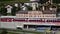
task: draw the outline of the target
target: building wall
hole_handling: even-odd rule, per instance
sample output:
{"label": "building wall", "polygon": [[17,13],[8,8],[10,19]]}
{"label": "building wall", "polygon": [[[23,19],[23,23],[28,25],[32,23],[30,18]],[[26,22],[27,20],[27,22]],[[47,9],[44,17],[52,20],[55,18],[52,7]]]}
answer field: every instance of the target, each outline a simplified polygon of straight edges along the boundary
{"label": "building wall", "polygon": [[27,18],[31,17],[36,18],[34,17],[41,18],[56,18],[56,14],[44,14],[40,11],[28,11],[28,14],[16,14],[17,17],[26,17],[24,18],[29,17]]}

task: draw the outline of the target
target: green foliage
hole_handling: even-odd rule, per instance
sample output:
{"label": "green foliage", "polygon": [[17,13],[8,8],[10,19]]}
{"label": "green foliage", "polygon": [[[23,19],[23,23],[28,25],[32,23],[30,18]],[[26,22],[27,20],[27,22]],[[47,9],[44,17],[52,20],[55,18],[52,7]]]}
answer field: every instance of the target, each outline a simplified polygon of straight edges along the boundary
{"label": "green foliage", "polygon": [[58,6],[57,12],[60,13],[60,8]]}
{"label": "green foliage", "polygon": [[[9,4],[12,5],[14,5],[14,3],[19,2],[26,2],[30,0],[0,0],[0,15],[7,15],[6,11],[7,13],[5,6]],[[20,7],[15,7],[12,9],[12,13],[11,14],[13,15],[17,14],[15,13],[20,10]],[[10,14],[9,14],[9,15],[10,15]]]}
{"label": "green foliage", "polygon": [[[22,3],[24,2],[28,2],[30,0],[0,0],[0,15],[7,15],[7,11],[5,7],[4,9],[4,7],[9,4],[11,5],[14,5],[14,3],[18,2],[22,2]],[[15,13],[20,10],[20,7],[15,7],[12,9],[12,13],[10,14],[9,15],[13,14],[11,15],[13,15],[17,14]],[[53,3],[57,3],[55,5],[58,3],[60,3],[60,0],[53,0]],[[42,4],[47,2],[49,0],[42,0],[40,1]],[[28,10],[32,10],[32,7],[27,6],[28,8]],[[60,11],[60,8],[57,10]],[[36,8],[39,9],[41,8]]]}
{"label": "green foliage", "polygon": [[13,6],[11,14],[14,16],[16,14],[16,10],[17,11],[15,6]]}
{"label": "green foliage", "polygon": [[17,13],[20,9],[20,6],[17,7],[13,6],[11,14],[14,16],[16,15],[16,11]]}
{"label": "green foliage", "polygon": [[6,29],[3,29],[1,33],[2,34],[7,34],[8,33]]}
{"label": "green foliage", "polygon": [[7,1],[5,2],[9,1],[13,1],[14,3],[14,1],[21,2],[26,2],[30,0],[0,0],[0,2],[2,2]]}
{"label": "green foliage", "polygon": [[13,0],[0,0],[1,1],[15,1]]}
{"label": "green foliage", "polygon": [[4,7],[2,7],[1,10],[1,14],[5,16],[7,15],[7,9]]}
{"label": "green foliage", "polygon": [[28,6],[27,5],[28,10],[32,10],[32,7]]}
{"label": "green foliage", "polygon": [[52,0],[54,4],[55,3],[60,3],[60,0]]}
{"label": "green foliage", "polygon": [[40,1],[42,4],[47,2],[49,0],[40,0]]}
{"label": "green foliage", "polygon": [[20,34],[18,33],[8,32],[7,34]]}

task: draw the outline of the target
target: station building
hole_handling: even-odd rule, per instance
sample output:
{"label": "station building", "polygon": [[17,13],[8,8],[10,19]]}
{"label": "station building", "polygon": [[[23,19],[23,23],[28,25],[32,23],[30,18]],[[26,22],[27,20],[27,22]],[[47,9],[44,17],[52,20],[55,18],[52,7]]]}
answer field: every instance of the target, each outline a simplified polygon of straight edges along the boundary
{"label": "station building", "polygon": [[[1,23],[0,24],[1,26],[0,26],[1,28],[14,28],[14,29],[17,29],[18,26],[19,28],[23,28],[23,29],[31,29],[31,30],[46,30],[46,29],[50,29],[50,30],[57,30],[57,29],[60,29],[60,17],[57,17],[57,7],[54,5],[51,4],[50,1],[46,2],[46,4],[41,4],[41,5],[39,5],[40,3],[38,3],[37,1],[34,1],[34,3],[31,2],[31,7],[32,7],[32,10],[27,10],[27,7],[24,5],[24,6],[22,6],[23,7],[22,10],[19,11],[16,13],[16,16],[1,16],[0,18],[1,18]],[[35,2],[37,2],[37,4],[35,4]],[[40,6],[40,7],[37,7],[37,6]],[[36,9],[39,8],[38,10]],[[30,3],[30,2],[29,3]],[[37,7],[37,8],[36,7]]]}

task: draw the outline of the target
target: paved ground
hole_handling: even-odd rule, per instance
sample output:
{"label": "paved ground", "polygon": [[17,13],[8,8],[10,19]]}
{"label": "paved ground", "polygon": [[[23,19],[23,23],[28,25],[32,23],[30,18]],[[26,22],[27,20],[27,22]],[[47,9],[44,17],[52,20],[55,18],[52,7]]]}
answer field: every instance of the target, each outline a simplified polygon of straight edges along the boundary
{"label": "paved ground", "polygon": [[60,31],[56,31],[56,34],[60,34]]}

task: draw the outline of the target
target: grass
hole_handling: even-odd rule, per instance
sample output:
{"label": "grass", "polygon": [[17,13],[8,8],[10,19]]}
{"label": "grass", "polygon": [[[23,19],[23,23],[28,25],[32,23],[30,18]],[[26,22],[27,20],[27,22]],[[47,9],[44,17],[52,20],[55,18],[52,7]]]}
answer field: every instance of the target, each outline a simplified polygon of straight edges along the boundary
{"label": "grass", "polygon": [[9,32],[6,34],[18,34],[20,33],[15,33]]}
{"label": "grass", "polygon": [[[18,30],[6,29],[8,31],[15,31],[13,32],[9,32],[6,34],[19,34],[21,33],[16,33],[17,32],[29,33],[36,34],[45,34],[42,32],[36,32],[32,31],[22,30]],[[0,28],[0,30],[4,30],[4,28]],[[14,32],[15,32],[15,33],[14,33]]]}
{"label": "grass", "polygon": [[[19,34],[21,33],[17,33],[9,32],[6,34]],[[41,32],[38,33],[35,32],[31,34],[45,34]],[[27,32],[22,32],[25,33]]]}

